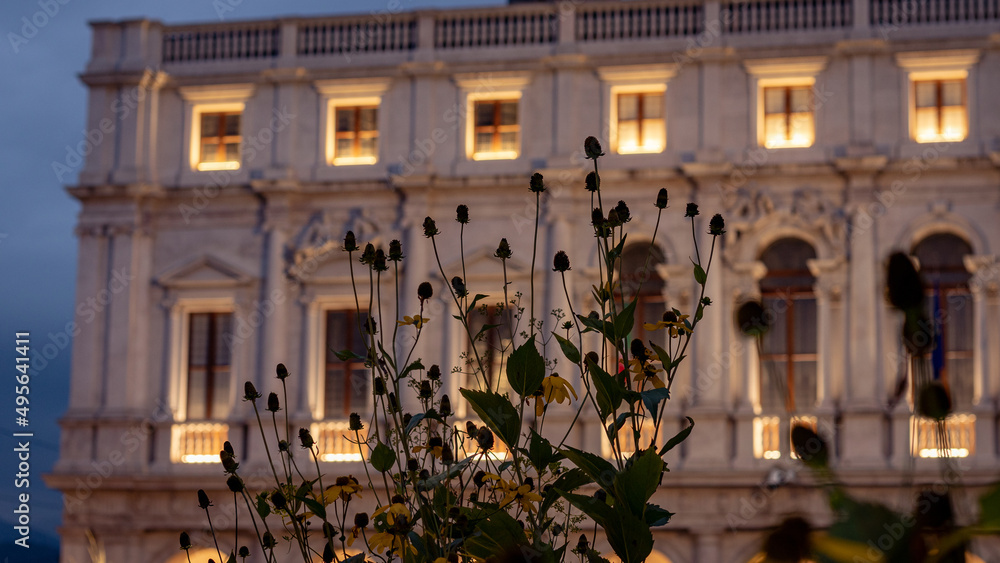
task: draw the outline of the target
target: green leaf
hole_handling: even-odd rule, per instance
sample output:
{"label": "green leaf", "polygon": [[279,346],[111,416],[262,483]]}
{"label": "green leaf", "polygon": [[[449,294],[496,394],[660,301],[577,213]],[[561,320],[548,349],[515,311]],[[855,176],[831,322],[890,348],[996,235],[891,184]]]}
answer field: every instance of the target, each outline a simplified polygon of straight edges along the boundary
{"label": "green leaf", "polygon": [[699,285],[703,285],[706,283],[707,277],[706,273],[700,264],[694,263],[694,276],[696,281]]}
{"label": "green leaf", "polygon": [[343,350],[341,351],[334,351],[337,358],[341,361],[349,361],[351,360],[364,361],[367,359],[365,357],[357,354],[350,350]]}
{"label": "green leaf", "polygon": [[310,509],[311,513],[312,512],[321,519],[326,519],[326,511],[325,506],[313,499],[308,497],[303,497],[299,499]]}
{"label": "green leaf", "polygon": [[661,456],[668,452],[686,439],[690,434],[695,423],[691,417],[686,417],[690,424],[690,425],[681,430],[673,437],[660,449],[659,454]]}
{"label": "green leaf", "polygon": [[608,428],[608,434],[609,440],[613,440],[613,438],[617,433],[624,425],[628,418],[634,417],[639,418],[637,414],[630,412],[624,412],[619,414],[615,421],[614,420],[613,426]]}
{"label": "green leaf", "polygon": [[581,322],[590,329],[601,333],[609,341],[613,343],[615,341],[614,330],[614,326],[611,322],[601,319],[594,319],[587,316],[577,315]]}
{"label": "green leaf", "polygon": [[669,398],[669,390],[665,388],[653,388],[641,392],[643,404],[654,419],[657,417],[658,410],[661,403]]}
{"label": "green leaf", "polygon": [[407,366],[400,375],[400,379],[404,379],[411,371],[416,370],[423,370],[426,368],[422,365],[420,357]]}
{"label": "green leaf", "polygon": [[227,560],[227,563],[237,563],[236,553],[230,552],[230,554]]}
{"label": "green leaf", "polygon": [[364,563],[365,559],[365,554],[362,552],[345,559],[343,563]]}
{"label": "green leaf", "polygon": [[479,301],[488,297],[487,295],[483,294],[476,294],[466,310],[466,314],[468,314],[475,309]]}
{"label": "green leaf", "polygon": [[262,519],[267,517],[271,512],[270,506],[263,494],[259,494],[257,497],[257,504],[256,509],[259,515]]}
{"label": "green leaf", "polygon": [[551,462],[555,460],[557,454],[554,452],[550,442],[539,434],[533,429],[531,429],[528,447],[528,458],[537,471],[542,472]]}
{"label": "green leaf", "polygon": [[389,446],[379,441],[376,446],[372,451],[370,458],[370,463],[375,470],[379,472],[388,472],[396,461],[396,454]]}
{"label": "green leaf", "polygon": [[618,409],[623,399],[623,388],[616,380],[599,366],[591,360],[587,359],[587,364],[591,378],[597,391],[596,396],[597,402],[602,423]]}
{"label": "green leaf", "polygon": [[632,330],[634,326],[634,314],[638,299],[634,298],[622,311],[618,313],[614,320],[615,338],[615,342],[624,339]]}
{"label": "green leaf", "polygon": [[980,526],[995,531],[1000,531],[1000,486],[996,486],[985,494],[979,499],[980,513]]}
{"label": "green leaf", "polygon": [[534,336],[525,342],[511,353],[507,360],[506,371],[510,387],[521,396],[530,396],[538,390],[545,376],[545,362],[536,348]]}
{"label": "green leaf", "polygon": [[476,527],[478,532],[465,540],[464,545],[469,555],[481,560],[491,559],[515,546],[528,546],[528,541],[523,529],[514,518],[503,510],[492,512],[487,519],[479,521]]}
{"label": "green leaf", "polygon": [[650,450],[639,450],[632,459],[632,463],[616,476],[614,480],[614,490],[616,499],[622,501],[631,514],[642,517],[647,503],[657,489],[663,469],[663,461],[655,451]]}
{"label": "green leaf", "polygon": [[673,513],[653,504],[647,504],[644,516],[646,524],[651,527],[661,526],[667,524],[674,513]]}
{"label": "green leaf", "polygon": [[521,421],[515,408],[507,397],[496,393],[490,390],[484,391],[461,389],[461,393],[479,417],[494,433],[500,439],[511,449],[516,447],[518,437],[521,425]]}
{"label": "green leaf", "polygon": [[471,456],[453,464],[444,471],[428,478],[426,480],[419,482],[417,489],[421,491],[431,490],[444,481],[453,478],[463,471],[465,467],[471,463],[474,458]]}
{"label": "green leaf", "polygon": [[546,514],[551,505],[560,497],[558,491],[572,492],[581,487],[595,482],[582,469],[576,468],[572,468],[562,474],[543,495],[543,499],[539,509],[539,514]]}
{"label": "green leaf", "polygon": [[617,474],[615,467],[607,460],[594,454],[566,446],[561,452],[564,456],[574,463],[578,468],[585,472],[590,479],[609,492],[613,492],[613,485],[614,479]]}
{"label": "green leaf", "polygon": [[408,436],[411,432],[419,423],[425,417],[425,413],[419,413],[412,416],[407,425],[405,429],[405,432]]}
{"label": "green leaf", "polygon": [[648,341],[653,351],[657,354],[658,358],[663,366],[665,370],[669,370],[671,365],[671,360],[668,352],[664,349],[652,341]]}
{"label": "green leaf", "polygon": [[569,340],[553,332],[553,336],[556,338],[565,357],[571,362],[575,364],[579,364],[581,360],[581,354],[575,345]]}

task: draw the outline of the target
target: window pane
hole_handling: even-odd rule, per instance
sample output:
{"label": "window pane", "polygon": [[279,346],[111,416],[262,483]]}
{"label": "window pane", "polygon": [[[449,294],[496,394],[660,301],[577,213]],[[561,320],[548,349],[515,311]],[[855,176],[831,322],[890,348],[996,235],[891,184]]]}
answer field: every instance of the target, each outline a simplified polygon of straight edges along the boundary
{"label": "window pane", "polygon": [[360,125],[359,129],[362,131],[373,131],[377,129],[377,115],[376,108],[364,108],[360,110]]}
{"label": "window pane", "polygon": [[229,414],[230,396],[230,372],[227,368],[222,370],[216,370],[213,374],[212,410],[210,418],[218,420],[227,418]]}
{"label": "window pane", "polygon": [[919,138],[923,138],[928,137],[932,138],[938,134],[938,124],[937,119],[938,115],[936,107],[916,109],[916,133]]}
{"label": "window pane", "polygon": [[785,405],[786,381],[787,370],[785,361],[763,361],[760,377],[761,395],[761,406],[764,411],[772,411],[784,409]]}
{"label": "window pane", "polygon": [[785,104],[786,96],[786,88],[764,88],[764,108],[765,114],[783,114],[786,110]]}
{"label": "window pane", "polygon": [[647,149],[650,150],[662,149],[665,136],[664,123],[662,119],[648,119],[643,121],[643,133],[642,146]]}
{"label": "window pane", "polygon": [[805,145],[812,144],[814,137],[814,120],[812,112],[806,113],[796,113],[792,115],[790,120],[791,128],[791,132],[790,136],[791,140],[797,144]]}
{"label": "window pane", "polygon": [[948,351],[971,351],[973,347],[973,320],[972,299],[969,293],[949,295],[944,302],[939,301],[939,306],[943,309],[942,313],[946,315],[943,319],[946,346]]}
{"label": "window pane", "polygon": [[948,81],[943,81],[941,85],[942,91],[942,100],[941,104],[944,106],[963,106],[963,81],[957,80],[950,80]]}
{"label": "window pane", "polygon": [[791,89],[791,106],[790,111],[795,112],[812,112],[812,93],[810,87],[796,87]]}
{"label": "window pane", "polygon": [[951,106],[942,108],[942,134],[946,139],[953,140],[959,140],[965,138],[967,131],[967,121],[965,108],[961,106]]}
{"label": "window pane", "polygon": [[516,151],[518,148],[518,134],[515,132],[506,132],[500,134],[501,151]]}
{"label": "window pane", "polygon": [[326,373],[325,390],[325,414],[327,418],[332,418],[339,417],[344,415],[345,397],[345,371],[340,367],[332,369],[328,369]]}
{"label": "window pane", "polygon": [[763,298],[763,306],[768,318],[772,319],[769,330],[764,334],[762,345],[764,354],[785,354],[787,350],[787,322],[788,304],[784,299],[778,298]]}
{"label": "window pane", "polygon": [[353,148],[353,139],[347,138],[338,138],[336,141],[336,155],[340,157],[347,157],[352,156]]}
{"label": "window pane", "polygon": [[206,417],[206,405],[205,400],[207,396],[206,385],[206,374],[204,370],[198,369],[189,370],[187,393],[187,420],[204,420]]}
{"label": "window pane", "polygon": [[481,153],[492,152],[492,133],[485,133],[481,132],[475,134],[475,143],[474,152]]}
{"label": "window pane", "polygon": [[664,102],[662,94],[648,94],[644,96],[643,108],[643,118],[656,119],[662,118],[663,114],[663,106]]}
{"label": "window pane", "polygon": [[915,95],[916,107],[937,107],[937,82],[915,82]]}
{"label": "window pane", "polygon": [[815,406],[817,394],[816,389],[816,363],[813,361],[800,361],[794,363],[794,389],[795,405],[797,409],[808,409]]}
{"label": "window pane", "polygon": [[787,138],[786,119],[785,113],[765,115],[765,138],[766,142],[775,141],[775,140],[782,141]]}
{"label": "window pane", "polygon": [[355,115],[354,108],[338,108],[336,111],[336,132],[353,132],[355,129]]}
{"label": "window pane", "polygon": [[236,136],[240,135],[240,124],[241,118],[240,114],[229,114],[225,116],[225,135],[230,136]]}
{"label": "window pane", "polygon": [[504,102],[500,104],[500,125],[518,125],[518,104],[515,100],[511,102]]}
{"label": "window pane", "polygon": [[204,113],[201,117],[201,137],[217,137],[219,134],[219,113]]}
{"label": "window pane", "polygon": [[227,143],[225,146],[225,161],[240,161],[239,152],[239,143]]}
{"label": "window pane", "polygon": [[948,384],[951,394],[954,410],[959,411],[964,410],[968,410],[972,405],[974,387],[973,384],[973,360],[970,358],[963,358],[959,359],[952,359],[947,362]]}
{"label": "window pane", "polygon": [[816,299],[795,299],[793,315],[794,321],[794,330],[793,334],[794,352],[798,354],[812,354],[817,352],[817,318]]}
{"label": "window pane", "polygon": [[189,341],[188,361],[190,366],[205,366],[208,360],[208,352],[209,314],[190,314]]}
{"label": "window pane", "polygon": [[619,150],[633,150],[639,147],[640,143],[639,137],[639,127],[637,121],[629,121],[625,122],[619,121],[618,126],[618,140]]}
{"label": "window pane", "polygon": [[219,160],[218,153],[218,144],[213,142],[204,142],[201,146],[201,162],[215,162]]}
{"label": "window pane", "polygon": [[213,315],[216,323],[215,330],[215,355],[214,366],[226,366],[230,365],[232,337],[231,339],[233,316],[231,313],[218,313]]}
{"label": "window pane", "polygon": [[475,126],[486,126],[495,125],[494,120],[495,104],[492,102],[475,102]]}
{"label": "window pane", "polygon": [[360,141],[360,152],[359,156],[364,156],[371,157],[376,156],[377,148],[377,138],[365,138]]}
{"label": "window pane", "polygon": [[618,120],[633,120],[638,118],[638,95],[634,94],[622,94],[618,96]]}

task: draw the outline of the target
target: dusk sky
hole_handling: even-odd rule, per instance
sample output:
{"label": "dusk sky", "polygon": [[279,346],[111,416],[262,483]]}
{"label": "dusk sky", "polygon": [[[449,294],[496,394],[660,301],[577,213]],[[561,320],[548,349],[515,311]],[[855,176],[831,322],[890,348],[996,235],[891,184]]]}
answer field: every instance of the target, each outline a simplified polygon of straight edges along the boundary
{"label": "dusk sky", "polygon": [[[77,247],[73,231],[79,206],[63,189],[75,183],[80,164],[71,166],[72,173],[59,176],[53,164],[67,165],[67,151],[83,139],[85,126],[86,90],[78,78],[90,56],[91,36],[87,21],[148,18],[170,23],[205,22],[342,13],[381,13],[399,7],[403,10],[498,4],[505,2],[474,0],[396,0],[365,3],[315,0],[169,0],[5,0],[0,3],[0,25],[4,40],[0,52],[0,98],[4,135],[0,142],[0,249],[2,309],[0,313],[0,363],[11,376],[15,362],[15,332],[30,331],[32,355],[46,353],[33,360],[28,429],[15,426],[14,385],[4,384],[2,393],[4,445],[0,468],[3,474],[3,554],[11,553],[14,533],[12,529],[14,492],[30,492],[31,553],[12,553],[13,561],[54,561],[34,547],[53,542],[61,517],[61,495],[44,487],[42,475],[49,472],[57,457],[59,438],[57,420],[67,408],[71,349],[65,327],[73,318]],[[35,433],[31,441],[30,490],[14,490],[12,481],[17,469],[12,433],[26,430]]]}

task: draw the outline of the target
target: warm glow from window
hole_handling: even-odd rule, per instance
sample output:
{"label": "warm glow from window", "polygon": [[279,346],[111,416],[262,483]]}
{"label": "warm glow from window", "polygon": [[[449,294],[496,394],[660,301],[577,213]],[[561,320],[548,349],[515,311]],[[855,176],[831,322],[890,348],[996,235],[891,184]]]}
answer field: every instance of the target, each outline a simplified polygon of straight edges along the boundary
{"label": "warm glow from window", "polygon": [[781,458],[780,443],[780,417],[772,416],[755,417],[753,424],[754,454],[756,458],[773,460]]}
{"label": "warm glow from window", "polygon": [[[621,450],[622,459],[625,459],[633,455],[636,450],[636,446],[632,427],[630,423],[626,422],[618,433],[618,443]],[[640,429],[640,442],[639,446],[643,448],[648,448],[652,442],[655,429],[653,420],[644,420]],[[612,458],[614,455],[610,441],[607,438],[606,434],[602,432],[603,439],[602,444],[603,454],[605,458]]]}
{"label": "warm glow from window", "polygon": [[[350,430],[349,421],[325,421],[312,424],[311,432],[318,448],[320,461],[329,462],[355,462],[364,460],[364,455],[360,452],[354,436],[354,431]],[[365,440],[367,436],[365,432],[361,431],[361,440]]]}
{"label": "warm glow from window", "polygon": [[365,103],[355,102],[348,104],[341,100],[336,107],[331,107],[332,122],[328,148],[328,161],[335,165],[373,165],[377,160],[379,132],[378,127],[378,98]]}
{"label": "warm glow from window", "polygon": [[953,142],[965,139],[968,132],[968,121],[965,94],[965,78],[960,79],[922,80],[913,80],[913,130],[915,140],[919,142]]}
{"label": "warm glow from window", "polygon": [[617,119],[616,142],[617,152],[623,154],[663,152],[665,143],[664,106],[664,97],[662,92],[630,92],[616,94],[616,113]]}
{"label": "warm glow from window", "polygon": [[471,101],[472,109],[470,118],[472,122],[471,135],[471,152],[470,157],[474,160],[492,160],[515,159],[519,156],[520,146],[520,130],[519,99],[483,99]]}
{"label": "warm glow from window", "polygon": [[219,453],[223,448],[224,443],[228,438],[228,425],[219,423],[189,423],[173,425],[171,433],[171,458],[174,462],[195,464],[219,462]]}
{"label": "warm glow from window", "polygon": [[763,88],[763,136],[765,148],[807,147],[812,145],[815,139],[814,106],[811,86],[775,86]]}
{"label": "warm glow from window", "polygon": [[240,168],[241,122],[241,112],[205,112],[200,114],[198,170],[234,170]]}
{"label": "warm glow from window", "polygon": [[948,417],[942,424],[934,420],[916,416],[911,417],[911,451],[915,457],[928,458],[950,457],[954,458],[967,457],[974,454],[975,448],[975,415],[967,414],[956,414]]}

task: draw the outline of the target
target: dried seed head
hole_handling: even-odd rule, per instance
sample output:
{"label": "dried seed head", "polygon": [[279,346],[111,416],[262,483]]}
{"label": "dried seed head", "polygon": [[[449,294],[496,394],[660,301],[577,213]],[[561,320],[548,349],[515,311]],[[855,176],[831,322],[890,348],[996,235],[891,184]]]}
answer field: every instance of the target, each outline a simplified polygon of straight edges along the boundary
{"label": "dried seed head", "polygon": [[352,231],[348,230],[345,236],[344,243],[344,250],[348,252],[352,252],[358,250],[358,247],[355,235]]}
{"label": "dried seed head", "polygon": [[439,413],[442,417],[446,417],[452,415],[453,413],[450,401],[450,399],[447,394],[442,396],[439,407]]}
{"label": "dried seed head", "polygon": [[499,244],[497,249],[494,254],[494,256],[503,260],[510,258],[512,254],[509,244],[506,238],[502,238]]}
{"label": "dried seed head", "polygon": [[604,154],[599,140],[593,136],[589,136],[585,139],[584,146],[586,158],[595,160]]}
{"label": "dried seed head", "polygon": [[429,216],[425,218],[423,223],[424,237],[432,237],[440,233],[438,229],[437,229],[435,221]]}
{"label": "dried seed head", "polygon": [[622,224],[630,222],[631,218],[630,211],[627,205],[623,200],[619,200],[615,208],[618,215],[618,217]]}
{"label": "dried seed head", "polygon": [[656,199],[655,206],[660,209],[665,209],[668,205],[668,192],[666,188],[661,188],[658,193]]}
{"label": "dried seed head", "polygon": [[276,367],[276,377],[280,380],[284,380],[290,375],[286,367],[283,363],[279,363]]}
{"label": "dried seed head", "polygon": [[262,396],[256,389],[252,382],[246,381],[244,388],[244,399],[250,401],[254,401]]}
{"label": "dried seed head", "polygon": [[418,298],[423,301],[430,299],[433,295],[433,287],[430,283],[425,281],[419,284],[417,292],[418,294]]}
{"label": "dried seed head", "polygon": [[298,434],[301,444],[303,448],[311,448],[315,443],[314,441],[308,428],[300,428]]}
{"label": "dried seed head", "polygon": [[456,209],[456,221],[463,225],[470,223],[469,216],[469,210],[468,206],[464,204],[459,204]]}
{"label": "dried seed head", "polygon": [[390,261],[397,262],[401,261],[404,257],[402,251],[401,242],[397,239],[393,239],[389,245],[389,255],[388,257]]}
{"label": "dried seed head", "polygon": [[709,234],[715,236],[720,236],[725,234],[725,223],[724,219],[721,214],[715,214],[711,219],[709,225]]}
{"label": "dried seed head", "polygon": [[359,263],[367,265],[371,266],[374,261],[375,253],[375,246],[371,243],[367,243],[364,250],[359,258]]}
{"label": "dried seed head", "polygon": [[598,191],[599,187],[599,178],[598,174],[594,172],[587,173],[585,180],[585,186],[587,191],[594,192]]}
{"label": "dried seed head", "polygon": [[350,413],[349,418],[349,430],[354,431],[361,431],[364,427],[359,413]]}
{"label": "dried seed head", "polygon": [[694,217],[699,215],[698,205],[694,203],[688,203],[686,207],[685,217]]}
{"label": "dried seed head", "polygon": [[267,405],[266,409],[274,414],[280,410],[280,404],[279,399],[276,393],[272,392],[268,396],[267,401]]}
{"label": "dried seed head", "polygon": [[212,504],[208,497],[206,492],[202,488],[197,491],[198,500],[200,508],[205,509],[212,505]]}
{"label": "dried seed head", "polygon": [[427,376],[430,380],[435,381],[439,380],[441,377],[441,371],[439,365],[434,364],[427,370]]}
{"label": "dried seed head", "polygon": [[529,188],[531,192],[536,193],[541,193],[545,191],[544,183],[542,174],[538,173],[534,173],[530,180]]}
{"label": "dried seed head", "polygon": [[181,532],[179,539],[180,545],[180,549],[185,550],[189,550],[192,546],[188,532]]}
{"label": "dried seed head", "polygon": [[561,250],[555,254],[553,261],[553,271],[560,272],[565,272],[571,269],[570,266],[570,262],[567,253]]}
{"label": "dried seed head", "polygon": [[364,528],[368,525],[369,521],[369,515],[365,512],[360,512],[354,515],[354,525],[359,528]]}
{"label": "dried seed head", "polygon": [[468,293],[465,283],[460,276],[456,276],[451,279],[451,284],[456,294],[460,297],[465,297]]}
{"label": "dried seed head", "polygon": [[244,489],[244,485],[242,479],[236,475],[231,475],[227,480],[227,485],[230,490],[235,493],[241,493]]}

